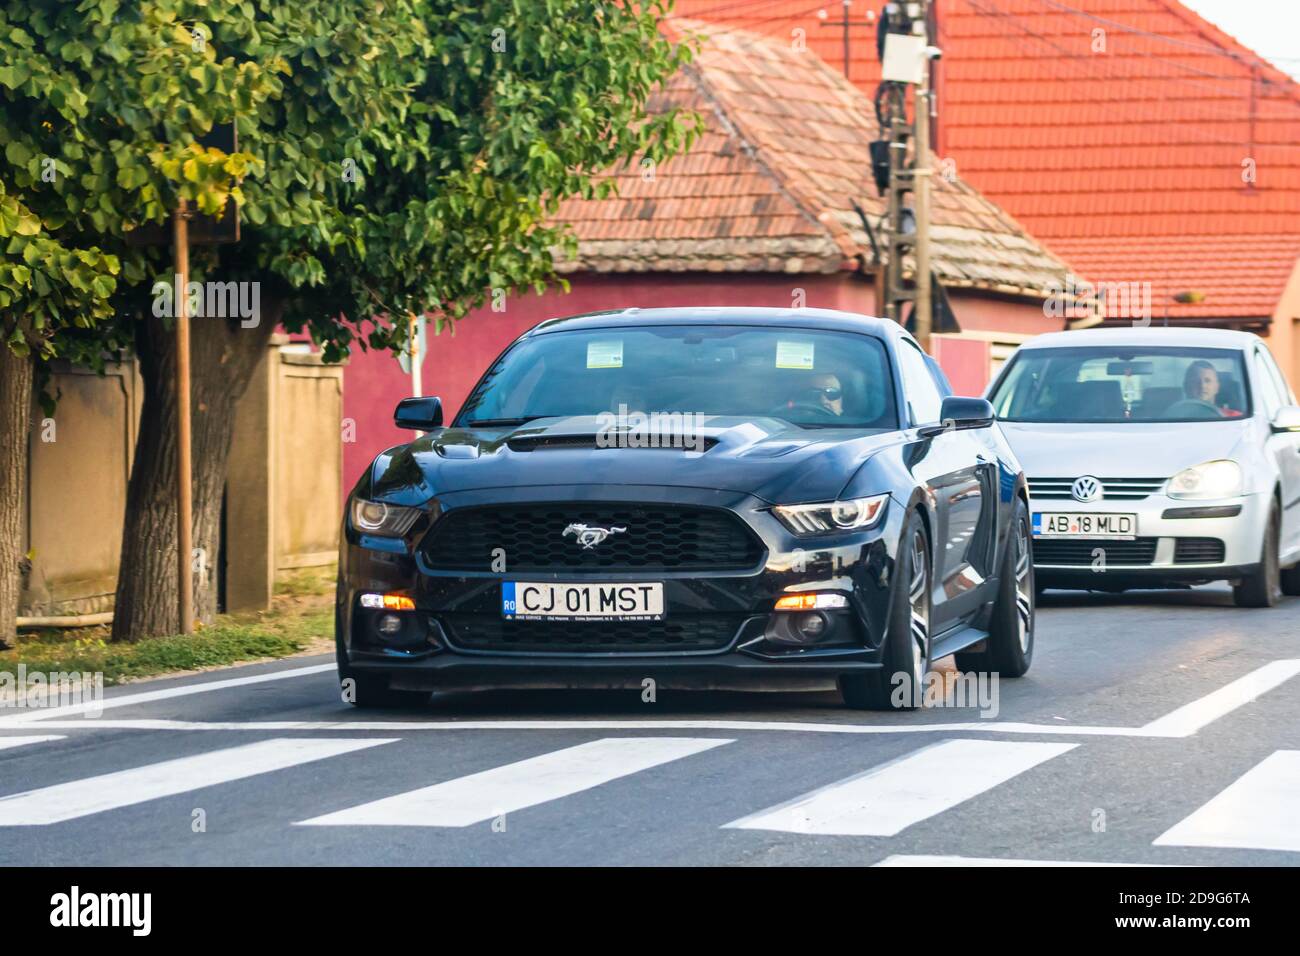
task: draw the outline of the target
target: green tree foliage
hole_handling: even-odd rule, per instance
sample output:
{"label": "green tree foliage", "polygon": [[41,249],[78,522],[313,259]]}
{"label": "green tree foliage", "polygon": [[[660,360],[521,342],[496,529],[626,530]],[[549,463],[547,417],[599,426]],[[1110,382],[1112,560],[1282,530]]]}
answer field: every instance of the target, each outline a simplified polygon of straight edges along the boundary
{"label": "green tree foliage", "polygon": [[[535,285],[552,277],[551,251],[567,240],[545,220],[562,198],[609,188],[597,175],[623,160],[664,157],[688,144],[691,125],[675,114],[646,117],[646,98],[689,54],[657,33],[665,0],[636,5],[600,0],[306,0],[257,4],[232,0],[12,0],[0,4],[0,136],[5,178],[49,230],[96,243],[121,261],[123,290],[148,284],[167,272],[168,250],[132,247],[125,236],[146,222],[163,223],[180,198],[213,215],[233,196],[241,208],[247,242],[196,257],[196,272],[267,283],[292,301],[285,320],[304,325],[336,355],[347,349],[357,327],[339,320],[345,313],[365,328],[368,345],[393,346],[406,329],[371,317],[429,310],[456,319],[496,290]],[[231,123],[238,129],[240,152],[231,155],[198,144],[215,124]],[[128,317],[149,304],[138,289],[118,305]]]}
{"label": "green tree foliage", "polygon": [[0,261],[0,347],[7,347],[20,356],[52,353],[54,338],[63,327],[86,328],[111,315],[109,300],[115,290],[119,261],[96,247],[86,249],[68,248],[49,234],[38,217],[7,191],[0,180],[0,242],[6,255]]}
{"label": "green tree foliage", "polygon": [[[547,220],[563,198],[609,190],[604,172],[622,162],[662,160],[690,144],[693,117],[646,113],[651,92],[689,59],[689,49],[666,42],[657,28],[670,0],[8,0],[0,0],[0,180],[40,224],[40,233],[86,266],[117,278],[112,287],[88,273],[69,285],[108,300],[112,321],[101,304],[79,309],[69,333],[50,336],[50,348],[91,363],[105,349],[133,341],[147,385],[125,531],[123,566],[141,581],[134,601],[119,588],[118,616],[130,617],[165,580],[138,567],[153,558],[130,551],[130,541],[157,541],[166,528],[166,408],[167,321],[152,315],[153,282],[171,277],[171,249],[131,243],[131,233],[164,222],[182,200],[202,214],[216,215],[233,199],[240,209],[244,235],[238,244],[195,249],[192,278],[260,283],[263,325],[257,329],[195,321],[194,372],[196,409],[196,544],[215,533],[235,399],[243,391],[274,323],[309,332],[332,359],[354,347],[396,348],[405,340],[407,314],[429,311],[440,320],[461,318],[495,291],[537,287],[554,278],[553,253],[573,240]],[[238,132],[238,151],[224,152],[207,142],[215,125],[232,123]],[[60,320],[73,312],[67,299],[52,302]]]}

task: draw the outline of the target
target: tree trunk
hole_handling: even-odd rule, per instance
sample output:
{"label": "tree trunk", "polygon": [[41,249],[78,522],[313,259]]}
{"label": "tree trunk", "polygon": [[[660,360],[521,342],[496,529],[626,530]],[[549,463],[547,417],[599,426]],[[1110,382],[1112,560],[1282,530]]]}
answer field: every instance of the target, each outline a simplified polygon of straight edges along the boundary
{"label": "tree trunk", "polygon": [[[138,441],[128,489],[121,558],[114,610],[113,641],[134,640],[179,632],[177,573],[177,412],[175,392],[176,355],[174,326],[150,315],[137,323],[136,350],[145,387]],[[194,606],[196,619],[210,624],[216,612],[216,580],[221,508],[236,408],[268,346],[283,309],[271,302],[255,328],[242,328],[238,319],[194,318],[190,320],[191,347],[192,465]]]}
{"label": "tree trunk", "polygon": [[32,398],[33,362],[31,356],[21,357],[16,355],[0,340],[0,648],[10,646],[16,635],[16,618],[21,585],[21,571],[28,462],[28,436]]}

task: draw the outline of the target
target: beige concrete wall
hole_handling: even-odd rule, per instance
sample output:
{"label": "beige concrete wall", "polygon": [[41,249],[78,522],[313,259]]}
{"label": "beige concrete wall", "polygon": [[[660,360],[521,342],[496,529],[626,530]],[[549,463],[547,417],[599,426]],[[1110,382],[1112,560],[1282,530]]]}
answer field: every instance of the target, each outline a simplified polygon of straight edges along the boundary
{"label": "beige concrete wall", "polygon": [[[277,572],[329,563],[337,559],[342,453],[339,428],[343,415],[343,367],[322,365],[317,355],[294,352],[284,336],[277,336],[238,406],[228,474],[225,565],[227,610],[269,607]],[[142,389],[134,361],[111,366],[104,377],[70,368],[57,368],[51,385],[61,396],[54,417],[48,421],[35,401],[29,443],[29,480],[24,547],[32,556],[19,606],[24,617],[81,615],[111,610],[116,583],[127,485],[137,435]]]}
{"label": "beige concrete wall", "polygon": [[111,365],[103,376],[69,367],[56,367],[49,388],[59,398],[53,416],[48,418],[34,399],[30,437],[25,551],[32,555],[20,602],[20,614],[27,616],[56,616],[95,613],[111,609],[120,552],[125,497],[136,437],[142,391],[134,361]]}
{"label": "beige concrete wall", "polygon": [[342,460],[340,429],[343,416],[343,368],[321,365],[318,355],[282,352],[275,413],[276,497],[276,571],[331,563],[337,561]]}
{"label": "beige concrete wall", "polygon": [[323,366],[318,355],[296,351],[277,335],[239,405],[228,479],[226,582],[227,608],[233,610],[265,608],[269,603],[277,574],[291,569],[329,564],[337,559],[342,461],[340,430],[343,413],[343,366]]}

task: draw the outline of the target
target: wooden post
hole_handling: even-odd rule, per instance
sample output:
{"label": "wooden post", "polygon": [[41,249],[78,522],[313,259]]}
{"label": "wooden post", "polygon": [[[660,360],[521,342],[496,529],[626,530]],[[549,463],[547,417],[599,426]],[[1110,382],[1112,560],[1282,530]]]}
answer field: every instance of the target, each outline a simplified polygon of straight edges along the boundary
{"label": "wooden post", "polygon": [[191,634],[193,626],[192,520],[190,344],[187,289],[189,272],[188,255],[188,214],[186,204],[183,200],[174,215],[174,247],[176,280],[178,287],[174,296],[176,317],[176,389],[178,462],[177,483],[178,517],[178,601],[180,634]]}
{"label": "wooden post", "polygon": [[[929,84],[930,64],[928,58],[923,67],[921,84],[914,90],[914,119],[915,123],[913,177],[914,208],[916,224],[915,265],[914,335],[922,350],[929,354],[931,350],[932,312],[930,274],[931,251],[930,154],[930,93]],[[923,3],[920,9],[927,25],[926,44],[930,43],[927,5]]]}

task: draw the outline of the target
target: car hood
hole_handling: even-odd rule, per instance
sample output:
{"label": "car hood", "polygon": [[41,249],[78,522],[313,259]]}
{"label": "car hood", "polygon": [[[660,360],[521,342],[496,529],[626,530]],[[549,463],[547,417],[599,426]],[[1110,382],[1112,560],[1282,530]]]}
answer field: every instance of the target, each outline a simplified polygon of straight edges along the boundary
{"label": "car hood", "polygon": [[1208,422],[1140,422],[1112,425],[1080,423],[1024,423],[1000,421],[999,425],[1029,477],[1074,477],[1078,476],[1168,478],[1185,468],[1208,460],[1232,457],[1251,426],[1249,419]]}
{"label": "car hood", "polygon": [[[588,484],[693,487],[749,493],[768,501],[785,503],[833,500],[869,455],[903,440],[900,432],[826,428],[806,429],[772,418],[705,417],[695,433],[708,450],[693,451],[675,447],[596,447],[601,422],[594,416],[542,418],[514,428],[444,428],[380,454],[371,467],[369,496],[399,504],[420,504],[435,495],[500,487],[583,485]],[[672,444],[672,434],[660,429],[659,444]]]}

